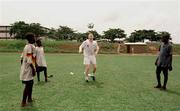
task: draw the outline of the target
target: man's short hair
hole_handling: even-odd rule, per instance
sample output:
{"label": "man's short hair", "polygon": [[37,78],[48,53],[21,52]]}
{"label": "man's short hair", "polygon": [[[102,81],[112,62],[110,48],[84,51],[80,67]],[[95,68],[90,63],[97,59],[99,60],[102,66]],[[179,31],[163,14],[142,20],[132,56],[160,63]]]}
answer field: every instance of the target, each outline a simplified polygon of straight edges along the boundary
{"label": "man's short hair", "polygon": [[167,39],[169,40],[170,38],[171,40],[170,35],[171,34],[164,34],[162,37],[162,38]]}

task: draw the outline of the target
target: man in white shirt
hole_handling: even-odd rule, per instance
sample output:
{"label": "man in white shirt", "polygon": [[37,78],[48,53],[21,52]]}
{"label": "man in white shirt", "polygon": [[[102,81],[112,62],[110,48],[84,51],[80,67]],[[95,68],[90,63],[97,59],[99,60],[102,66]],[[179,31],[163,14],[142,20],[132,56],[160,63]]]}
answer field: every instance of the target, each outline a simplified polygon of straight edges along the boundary
{"label": "man in white shirt", "polygon": [[88,39],[83,42],[80,46],[79,49],[79,53],[81,53],[83,49],[84,60],[85,70],[85,75],[86,75],[85,79],[87,83],[89,79],[88,76],[90,68],[91,63],[93,66],[93,74],[91,76],[94,81],[95,81],[96,65],[96,55],[97,55],[99,51],[99,47],[96,41],[93,40],[94,37],[92,33],[89,33],[88,35]]}

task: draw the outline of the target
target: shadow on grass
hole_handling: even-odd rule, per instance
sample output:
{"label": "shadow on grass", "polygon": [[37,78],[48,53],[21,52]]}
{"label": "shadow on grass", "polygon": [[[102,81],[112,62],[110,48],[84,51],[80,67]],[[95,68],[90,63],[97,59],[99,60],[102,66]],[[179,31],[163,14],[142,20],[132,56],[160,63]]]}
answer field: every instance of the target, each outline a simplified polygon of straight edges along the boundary
{"label": "shadow on grass", "polygon": [[97,88],[103,88],[103,84],[105,84],[103,82],[93,81],[89,81],[87,84],[87,82],[83,85],[94,86]]}
{"label": "shadow on grass", "polygon": [[30,104],[24,107],[21,107],[21,111],[40,111],[36,108],[38,107],[36,107],[32,104]]}
{"label": "shadow on grass", "polygon": [[43,81],[39,81],[41,82],[37,82],[36,85],[41,86],[45,85],[47,83]]}
{"label": "shadow on grass", "polygon": [[180,92],[175,91],[171,90],[167,90],[166,92],[172,94],[176,94],[174,95],[180,96]]}

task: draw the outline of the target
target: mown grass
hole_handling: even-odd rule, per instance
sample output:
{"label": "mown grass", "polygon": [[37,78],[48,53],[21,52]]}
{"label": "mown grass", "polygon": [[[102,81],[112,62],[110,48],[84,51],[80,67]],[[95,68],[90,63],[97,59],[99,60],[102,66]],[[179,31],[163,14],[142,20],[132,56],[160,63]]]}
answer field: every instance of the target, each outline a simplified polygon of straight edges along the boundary
{"label": "mown grass", "polygon": [[[35,77],[35,81],[33,95],[35,102],[31,105],[21,109],[20,105],[22,94],[23,86],[19,78],[19,74],[20,66],[19,57],[20,55],[16,53],[0,53],[0,72],[1,70],[0,79],[0,111],[179,111],[180,109],[180,69],[180,56],[175,56],[173,65],[174,69],[170,74],[167,88],[169,89],[165,92],[153,88],[153,86],[156,85],[155,72],[155,68],[154,64],[155,56],[135,56],[103,55],[98,55],[97,58],[98,67],[97,74],[97,82],[92,82],[86,83],[84,80],[84,67],[82,63],[83,59],[83,55],[69,54],[46,54],[46,57],[48,65],[48,74],[53,74],[54,78],[50,78],[50,82],[47,83],[43,82],[44,78],[42,73],[41,78],[42,82],[38,83]],[[74,75],[70,75],[70,72],[74,72]]]}

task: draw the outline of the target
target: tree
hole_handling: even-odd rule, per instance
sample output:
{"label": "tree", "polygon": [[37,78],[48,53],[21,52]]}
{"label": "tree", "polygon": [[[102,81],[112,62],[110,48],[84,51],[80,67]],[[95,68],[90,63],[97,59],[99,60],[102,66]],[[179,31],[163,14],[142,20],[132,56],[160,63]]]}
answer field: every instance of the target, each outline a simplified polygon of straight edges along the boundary
{"label": "tree", "polygon": [[54,39],[56,39],[57,41],[58,37],[56,35],[57,31],[55,30],[57,29],[51,28],[47,34],[48,37]]}
{"label": "tree", "polygon": [[11,28],[10,31],[10,35],[13,35],[14,33],[15,37],[15,38],[20,39],[24,39],[26,34],[28,31],[28,23],[27,25],[24,21],[21,21],[13,23]]}
{"label": "tree", "polygon": [[104,36],[102,36],[106,39],[110,39],[113,43],[114,41],[114,39],[117,38],[126,38],[126,36],[125,31],[119,28],[115,29],[110,29],[112,28],[108,29],[108,30],[103,32],[104,34]]}
{"label": "tree", "polygon": [[43,36],[47,35],[47,31],[44,29],[43,28],[39,23],[31,23],[30,25],[29,23],[28,31],[33,33],[37,36],[35,37]]}
{"label": "tree", "polygon": [[65,26],[59,26],[59,28],[57,30],[56,37],[57,35],[58,39],[63,40],[72,40],[73,36],[75,32],[72,28]]}
{"label": "tree", "polygon": [[153,30],[147,30],[143,29],[145,30],[136,30],[133,32],[131,34],[128,39],[129,42],[141,42],[145,40],[143,39],[149,39],[151,41],[158,41],[161,39],[157,36],[160,36],[156,34],[158,33]]}
{"label": "tree", "polygon": [[78,32],[74,34],[76,40],[80,42],[81,42],[87,39],[87,33],[82,33]]}
{"label": "tree", "polygon": [[46,35],[46,30],[44,30],[42,26],[38,23],[34,23],[28,24],[23,21],[18,21],[20,22],[14,22],[16,23],[12,24],[12,26],[10,30],[10,35],[14,34],[15,36],[15,38],[20,39],[25,39],[25,37],[26,33],[30,32],[34,33],[36,37],[42,36]]}

